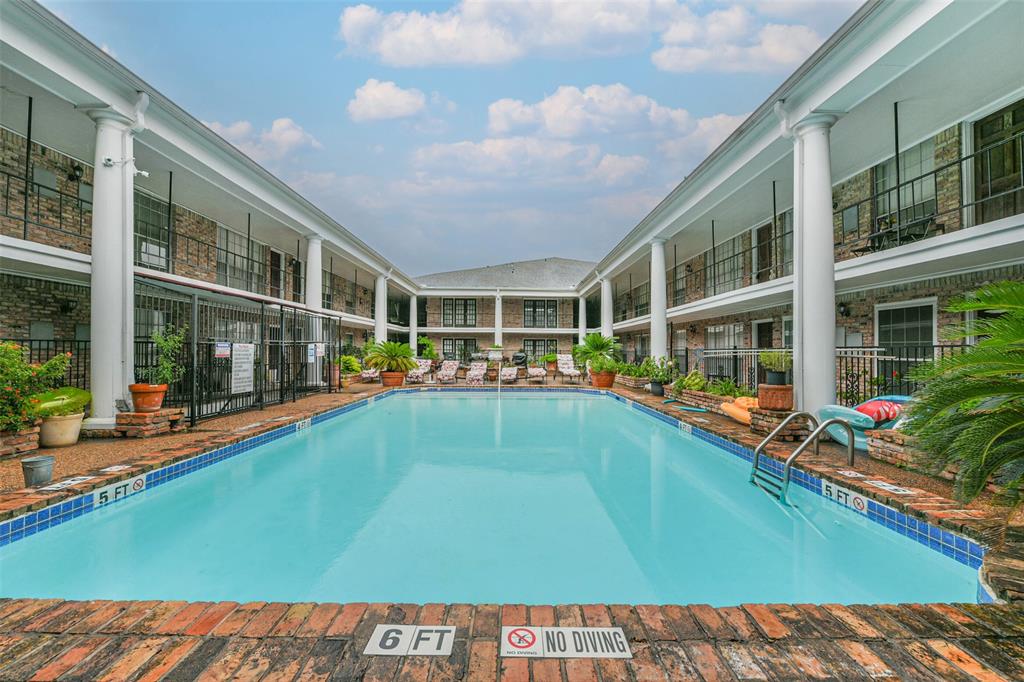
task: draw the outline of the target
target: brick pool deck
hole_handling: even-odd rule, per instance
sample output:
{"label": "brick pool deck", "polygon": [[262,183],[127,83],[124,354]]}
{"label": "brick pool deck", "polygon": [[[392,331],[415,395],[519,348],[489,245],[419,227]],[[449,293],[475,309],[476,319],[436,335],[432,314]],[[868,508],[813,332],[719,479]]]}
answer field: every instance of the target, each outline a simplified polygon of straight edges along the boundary
{"label": "brick pool deck", "polygon": [[[584,605],[545,606],[358,604],[63,601],[0,599],[0,680],[57,679],[155,680],[230,679],[519,680],[757,680],[820,679],[843,680],[1024,680],[1024,605],[885,605],[879,606],[745,605],[741,607]],[[358,395],[341,393],[205,423],[198,431],[140,441],[113,441],[127,470],[103,474],[97,466],[76,468],[72,457],[62,476],[85,473],[97,478],[62,491],[12,490],[0,494],[0,521],[108,483],[212,450],[381,391],[368,385]],[[848,468],[839,449],[825,444],[820,455],[801,458],[801,467],[921,518],[991,543],[1007,526],[991,509],[965,508],[940,494],[944,486],[862,458],[853,469],[914,489],[910,496],[891,496],[840,473]],[[631,643],[633,660],[534,660],[498,658],[500,625],[620,625]],[[454,651],[449,657],[365,657],[361,652],[377,623],[448,624],[458,626]],[[758,438],[721,417],[680,412],[647,394],[615,388],[619,394],[751,448]],[[1000,586],[1014,595],[1024,591],[1024,562],[1015,554],[990,552],[985,562],[998,567]],[[793,444],[779,444],[768,451],[773,457],[785,457]]]}
{"label": "brick pool deck", "polygon": [[[58,600],[0,600],[0,679],[9,680],[418,680],[526,681],[671,680],[1024,680],[1024,607],[951,605],[905,605],[879,606],[745,605],[741,607],[585,605],[538,606],[504,605],[312,604],[205,602],[66,602]],[[633,659],[506,659],[498,656],[501,625],[621,626],[631,647]],[[452,655],[393,657],[361,655],[371,632],[378,623],[444,624],[457,626]]]}

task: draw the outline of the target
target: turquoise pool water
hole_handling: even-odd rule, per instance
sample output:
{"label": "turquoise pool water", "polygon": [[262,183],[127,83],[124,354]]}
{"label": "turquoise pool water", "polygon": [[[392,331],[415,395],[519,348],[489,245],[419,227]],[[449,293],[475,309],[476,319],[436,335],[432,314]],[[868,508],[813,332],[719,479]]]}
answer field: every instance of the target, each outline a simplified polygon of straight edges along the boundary
{"label": "turquoise pool water", "polygon": [[793,507],[783,507],[748,483],[749,463],[605,396],[560,395],[398,394],[93,512],[0,549],[0,592],[3,596],[128,599],[557,603],[576,602],[678,603],[974,601],[976,571],[793,485]]}

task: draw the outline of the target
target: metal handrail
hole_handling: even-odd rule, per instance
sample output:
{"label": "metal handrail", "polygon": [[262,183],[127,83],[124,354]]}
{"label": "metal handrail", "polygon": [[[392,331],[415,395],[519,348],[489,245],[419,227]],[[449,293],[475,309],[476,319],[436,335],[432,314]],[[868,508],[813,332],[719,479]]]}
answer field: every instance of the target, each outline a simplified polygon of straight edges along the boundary
{"label": "metal handrail", "polygon": [[818,440],[830,425],[840,425],[846,430],[848,438],[847,449],[847,456],[848,466],[853,466],[855,457],[854,448],[854,433],[850,424],[845,420],[838,418],[830,418],[816,427],[807,439],[796,448],[786,461],[783,472],[781,489],[779,495],[780,502],[786,504],[786,496],[791,477],[792,464],[813,441],[816,454],[818,450]]}
{"label": "metal handrail", "polygon": [[[818,428],[818,422],[815,416],[808,412],[794,412],[788,416],[766,437],[761,442],[755,449],[749,482],[754,483],[755,475],[757,471],[760,458],[768,444],[787,426],[796,419],[801,417],[805,418],[814,425],[816,431]],[[817,453],[817,444],[815,452]]]}

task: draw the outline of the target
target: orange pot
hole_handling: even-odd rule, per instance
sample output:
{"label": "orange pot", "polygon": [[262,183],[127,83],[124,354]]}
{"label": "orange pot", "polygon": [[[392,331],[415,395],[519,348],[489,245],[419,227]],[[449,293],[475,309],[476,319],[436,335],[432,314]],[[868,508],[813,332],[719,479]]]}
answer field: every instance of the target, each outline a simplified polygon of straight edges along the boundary
{"label": "orange pot", "polygon": [[132,397],[133,409],[137,412],[143,413],[152,412],[156,412],[160,410],[166,393],[169,387],[165,384],[156,385],[144,384],[133,384],[128,387]]}
{"label": "orange pot", "polygon": [[595,388],[605,388],[603,389],[611,388],[615,380],[616,372],[612,371],[608,371],[604,372],[591,372],[592,384]]}
{"label": "orange pot", "polygon": [[557,369],[557,362],[546,362],[546,368],[549,372],[553,373],[558,370]]}
{"label": "orange pot", "polygon": [[405,376],[405,372],[395,372],[381,371],[380,374],[382,385],[386,387],[391,387],[402,386],[404,382]]}
{"label": "orange pot", "polygon": [[760,409],[778,411],[789,411],[793,409],[793,385],[781,385],[759,384],[758,389],[758,405]]}

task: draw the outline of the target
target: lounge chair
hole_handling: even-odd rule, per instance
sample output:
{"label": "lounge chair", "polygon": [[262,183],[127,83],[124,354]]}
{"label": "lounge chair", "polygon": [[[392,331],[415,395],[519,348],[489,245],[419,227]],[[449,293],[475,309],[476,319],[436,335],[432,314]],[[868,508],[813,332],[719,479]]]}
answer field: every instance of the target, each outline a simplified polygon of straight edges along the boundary
{"label": "lounge chair", "polygon": [[360,380],[363,382],[374,382],[379,380],[379,370],[375,369],[368,368],[363,370],[360,374]]}
{"label": "lounge chair", "polygon": [[540,367],[527,367],[527,381],[539,381],[546,384],[547,373],[547,369]]}
{"label": "lounge chair", "polygon": [[518,367],[502,367],[499,371],[499,376],[502,383],[515,383],[518,379]]}
{"label": "lounge chair", "polygon": [[483,386],[487,368],[487,361],[475,361],[470,363],[470,366],[466,374],[466,381],[467,385],[476,386]]}
{"label": "lounge chair", "polygon": [[556,354],[557,364],[557,371],[562,375],[564,380],[573,379],[579,383],[581,376],[581,372],[576,368],[575,363],[571,354]]}
{"label": "lounge chair", "polygon": [[416,359],[417,367],[409,371],[406,375],[406,383],[414,384],[417,383],[424,383],[426,376],[432,371],[432,361],[427,359]]}
{"label": "lounge chair", "polygon": [[[870,399],[859,404],[853,408],[837,405],[826,405],[818,411],[817,416],[820,422],[833,418],[841,418],[849,423],[854,433],[854,449],[867,451],[867,430],[895,428],[900,420],[903,406],[911,399],[907,395],[886,395]],[[841,426],[834,425],[827,428],[829,436],[835,441],[844,446],[849,442],[846,432]]]}
{"label": "lounge chair", "polygon": [[730,402],[725,402],[720,405],[721,411],[734,420],[743,424],[749,425],[751,421],[751,417],[750,410],[758,407],[758,400],[754,397],[745,397],[741,396],[736,398]]}
{"label": "lounge chair", "polygon": [[438,382],[443,384],[448,383],[455,383],[457,371],[459,366],[459,362],[455,360],[446,360],[442,362],[436,374],[436,378]]}

